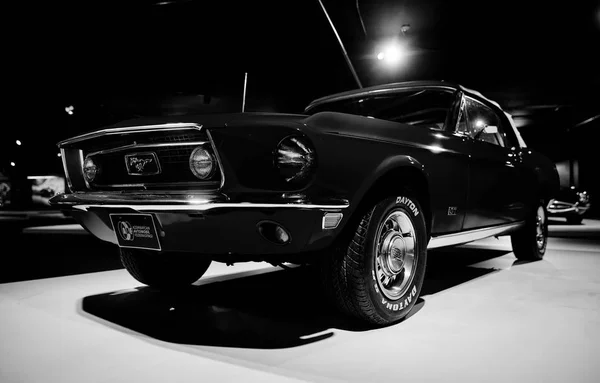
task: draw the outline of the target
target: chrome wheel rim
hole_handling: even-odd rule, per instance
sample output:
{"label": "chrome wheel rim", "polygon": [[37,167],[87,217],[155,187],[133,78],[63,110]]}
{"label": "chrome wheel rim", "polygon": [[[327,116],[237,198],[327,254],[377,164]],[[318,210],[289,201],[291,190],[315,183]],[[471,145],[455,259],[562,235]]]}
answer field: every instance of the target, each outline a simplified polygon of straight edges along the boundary
{"label": "chrome wheel rim", "polygon": [[539,206],[537,210],[536,219],[536,243],[539,250],[542,250],[545,246],[546,239],[545,230],[545,226],[546,218],[545,213],[543,207]]}
{"label": "chrome wheel rim", "polygon": [[377,233],[377,237],[375,252],[375,266],[378,288],[388,299],[393,300],[398,299],[405,294],[414,279],[417,263],[416,238],[414,226],[409,216],[402,210],[397,209],[389,213],[379,226]]}

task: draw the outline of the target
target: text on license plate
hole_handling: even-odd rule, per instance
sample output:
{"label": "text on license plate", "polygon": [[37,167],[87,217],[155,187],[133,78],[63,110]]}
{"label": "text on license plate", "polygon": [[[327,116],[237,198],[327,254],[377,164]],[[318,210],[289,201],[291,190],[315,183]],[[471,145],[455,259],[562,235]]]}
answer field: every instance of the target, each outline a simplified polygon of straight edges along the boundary
{"label": "text on license plate", "polygon": [[153,218],[151,214],[126,214],[111,214],[109,215],[118,243],[120,247],[128,248],[147,249],[160,251],[161,247],[156,228]]}

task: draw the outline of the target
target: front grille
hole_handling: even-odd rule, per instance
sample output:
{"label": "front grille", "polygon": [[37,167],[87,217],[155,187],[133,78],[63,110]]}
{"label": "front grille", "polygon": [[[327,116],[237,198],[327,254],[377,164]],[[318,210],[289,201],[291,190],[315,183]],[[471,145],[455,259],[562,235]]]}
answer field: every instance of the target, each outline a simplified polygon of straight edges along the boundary
{"label": "front grille", "polygon": [[[221,174],[218,170],[207,180],[201,180],[194,176],[189,167],[189,158],[194,149],[200,146],[211,152],[214,158],[216,157],[205,131],[186,129],[180,131],[143,133],[139,134],[121,135],[112,140],[113,146],[106,139],[101,144],[95,143],[87,147],[95,149],[94,151],[88,149],[84,156],[91,158],[99,169],[95,179],[89,186],[91,190],[108,190],[139,188],[148,189],[173,188],[216,189],[221,183]],[[129,174],[126,163],[126,155],[137,155],[141,157],[153,158],[154,153],[160,167],[160,174]],[[218,167],[219,163],[215,162],[214,166]],[[148,169],[153,169],[154,164]]]}

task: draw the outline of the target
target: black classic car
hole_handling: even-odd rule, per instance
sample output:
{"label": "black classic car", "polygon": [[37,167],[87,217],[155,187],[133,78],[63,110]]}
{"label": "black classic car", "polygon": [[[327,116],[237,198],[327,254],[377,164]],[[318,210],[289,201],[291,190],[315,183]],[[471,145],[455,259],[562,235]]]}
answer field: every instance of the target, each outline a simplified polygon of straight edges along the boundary
{"label": "black classic car", "polygon": [[302,114],[235,113],[169,117],[128,121],[59,142],[71,192],[54,197],[50,203],[70,210],[73,217],[97,238],[119,245],[122,264],[140,282],[156,288],[173,289],[188,286],[202,276],[212,261],[231,263],[253,261],[315,265],[330,298],[344,312],[376,325],[390,324],[406,316],[416,302],[423,283],[428,249],[461,244],[491,236],[511,235],[515,257],[524,260],[539,260],[544,256],[547,238],[546,206],[560,185],[556,168],[550,160],[527,148],[508,114],[477,92],[445,82],[408,82],[378,86],[336,94],[313,101]]}
{"label": "black classic car", "polygon": [[555,198],[551,199],[547,207],[549,217],[565,217],[568,224],[581,224],[584,216],[591,206],[590,197],[589,193],[587,191],[579,189],[574,186],[566,188],[562,188]]}

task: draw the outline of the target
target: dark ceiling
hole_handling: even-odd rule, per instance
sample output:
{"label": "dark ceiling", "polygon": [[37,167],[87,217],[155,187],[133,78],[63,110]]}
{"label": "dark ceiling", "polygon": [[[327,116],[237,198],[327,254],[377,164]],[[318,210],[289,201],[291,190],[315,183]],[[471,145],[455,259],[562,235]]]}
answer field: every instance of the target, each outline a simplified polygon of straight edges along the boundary
{"label": "dark ceiling", "polygon": [[[244,71],[249,73],[249,93],[262,97],[269,95],[288,98],[291,108],[328,93],[355,87],[334,36],[316,0],[260,1],[247,2],[231,1],[129,1],[54,2],[44,8],[27,10],[17,32],[12,63],[25,93],[34,93],[47,84],[58,97],[69,98],[174,92],[239,94]],[[585,91],[592,84],[599,84],[600,23],[597,19],[598,1],[543,2],[505,1],[358,1],[367,34],[363,32],[355,1],[323,0],[365,84],[412,79],[446,79],[479,89],[534,101],[564,103],[572,100],[570,93]],[[383,75],[374,65],[374,45],[384,37],[400,34],[400,26],[411,25],[407,34],[413,53],[404,69],[392,76]]]}
{"label": "dark ceiling", "polygon": [[[197,107],[198,95],[210,95],[215,100],[231,100],[227,106],[237,111],[240,107],[244,73],[248,73],[248,110],[299,111],[313,98],[356,87],[341,50],[317,0],[257,1],[130,1],[29,2],[14,2],[6,7],[14,22],[7,32],[10,37],[4,47],[6,92],[11,100],[6,106],[8,123],[19,128],[5,130],[5,143],[27,134],[46,150],[55,150],[54,143],[62,138],[128,117],[182,111],[193,102]],[[598,111],[596,91],[600,86],[600,54],[600,4],[596,1],[532,2],[510,0],[498,1],[452,1],[432,0],[388,1],[346,1],[323,0],[364,85],[373,85],[385,82],[422,79],[443,79],[474,88],[495,99],[507,108],[525,110],[533,104],[575,105],[582,118]],[[400,36],[402,25],[411,25],[404,38],[410,43],[411,54],[405,66],[393,75],[385,74],[376,67],[375,45],[390,35]],[[76,107],[73,116],[64,112],[67,104]],[[26,120],[26,133],[20,128]]]}

